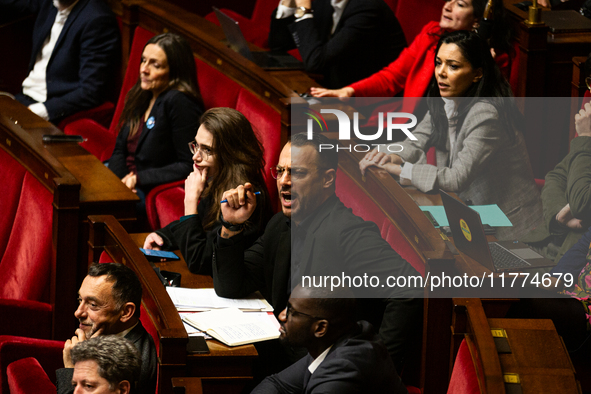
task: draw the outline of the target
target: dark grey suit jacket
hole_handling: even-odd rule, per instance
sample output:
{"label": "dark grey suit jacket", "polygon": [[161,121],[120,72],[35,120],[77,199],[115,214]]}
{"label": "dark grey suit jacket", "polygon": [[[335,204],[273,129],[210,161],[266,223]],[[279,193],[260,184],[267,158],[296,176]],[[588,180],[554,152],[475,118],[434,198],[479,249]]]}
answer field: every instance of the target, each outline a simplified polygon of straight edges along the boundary
{"label": "dark grey suit jacket", "polygon": [[272,50],[286,51],[298,47],[307,71],[324,75],[322,85],[328,88],[340,88],[369,76],[394,61],[407,44],[401,26],[393,13],[383,0],[349,0],[345,8],[334,33],[331,35],[333,9],[329,0],[316,0],[311,3],[314,12],[313,19],[306,19],[296,22],[294,17],[275,19],[276,11],[272,15],[269,39],[269,45]]}
{"label": "dark grey suit jacket", "polygon": [[[47,98],[45,104],[50,120],[54,123],[71,114],[97,106],[107,100],[120,64],[120,35],[115,16],[104,0],[79,0],[68,17],[52,53],[46,70]],[[29,72],[33,69],[36,59],[51,31],[57,12],[51,0],[0,0],[0,7],[22,13],[27,12],[38,13],[33,32],[33,45],[29,68]]]}
{"label": "dark grey suit jacket", "polygon": [[360,321],[355,329],[335,342],[325,359],[311,375],[308,368],[314,359],[309,354],[288,368],[267,378],[253,390],[253,394],[270,394],[274,393],[293,394],[336,393],[342,394],[365,393],[377,393],[402,394],[407,392],[392,363],[384,346],[369,323]]}
{"label": "dark grey suit jacket", "polygon": [[[153,339],[140,322],[124,337],[134,344],[140,353],[142,361],[142,367],[136,393],[149,394],[155,393],[156,389],[158,362],[157,354]],[[74,391],[72,386],[73,368],[61,368],[56,371],[56,385],[58,394],[72,394]]]}

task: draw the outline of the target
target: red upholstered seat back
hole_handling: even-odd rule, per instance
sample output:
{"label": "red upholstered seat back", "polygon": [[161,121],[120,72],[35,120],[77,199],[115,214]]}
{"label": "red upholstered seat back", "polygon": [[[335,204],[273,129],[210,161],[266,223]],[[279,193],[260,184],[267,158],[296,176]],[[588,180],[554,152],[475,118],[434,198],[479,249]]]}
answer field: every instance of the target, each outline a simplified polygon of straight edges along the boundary
{"label": "red upholstered seat back", "polygon": [[177,220],[184,215],[184,187],[176,183],[172,185],[162,185],[163,187],[159,190],[154,189],[149,195],[153,200],[153,202],[146,203],[148,219],[153,230],[155,230],[164,227],[173,221]]}
{"label": "red upholstered seat back", "polygon": [[198,85],[203,99],[204,104],[206,109],[217,107],[226,107],[235,108],[238,99],[238,95],[241,88],[237,83],[219,71],[210,66],[199,59],[195,59],[196,61]]}
{"label": "red upholstered seat back", "polygon": [[340,200],[348,207],[352,209],[353,213],[367,221],[375,222],[380,230],[382,236],[396,252],[417,270],[421,275],[425,276],[425,267],[423,262],[411,245],[403,236],[371,198],[355,184],[356,183],[338,168],[336,182],[336,193]]}
{"label": "red upholstered seat back", "polygon": [[21,187],[26,170],[22,165],[6,152],[0,148],[0,161],[2,169],[0,172],[0,184],[2,188],[2,193],[0,193],[0,205],[2,208],[2,215],[0,215],[0,256],[3,256],[11,233],[21,194]]}
{"label": "red upholstered seat back", "polygon": [[56,392],[56,387],[49,378],[38,361],[32,357],[28,357],[14,362],[9,365],[7,369],[7,374],[8,384],[11,394],[52,394]]}
{"label": "red upholstered seat back", "polygon": [[[36,179],[28,172],[18,168],[21,165],[16,162],[4,151],[0,149],[0,161],[3,167],[3,173],[7,173],[7,169],[15,169],[16,180],[7,182],[11,188],[0,194],[0,204],[5,215],[12,220],[5,218],[0,219],[2,236],[0,246],[3,252],[0,256],[0,276],[2,280],[0,287],[0,298],[20,300],[48,301],[48,286],[51,269],[52,249],[52,212],[53,195]],[[7,174],[12,176],[12,171]]]}
{"label": "red upholstered seat back", "polygon": [[[239,23],[246,40],[262,48],[268,48],[268,38],[270,27],[270,23],[272,12],[277,8],[278,2],[275,0],[257,0],[251,18],[247,18],[229,9],[221,9],[221,11]],[[212,12],[206,16],[207,20],[219,25],[219,22],[214,12]]]}
{"label": "red upholstered seat back", "polygon": [[591,102],[591,92],[590,90],[586,90],[584,94],[584,96],[581,108],[584,108],[585,104]]}
{"label": "red upholstered seat back", "polygon": [[431,21],[440,21],[442,9],[444,4],[444,0],[399,0],[395,14],[400,23],[405,35],[407,43],[410,44],[425,25]]}
{"label": "red upholstered seat back", "polygon": [[[475,351],[472,353],[465,338],[461,343],[455,360],[447,394],[480,394],[481,392],[478,380],[477,370],[474,364],[474,360],[478,365],[479,361],[478,356]],[[472,359],[474,353],[475,360]]]}
{"label": "red upholstered seat back", "polygon": [[117,126],[124,107],[125,98],[128,92],[134,85],[136,83],[139,76],[139,70],[143,48],[145,45],[155,34],[139,26],[135,29],[133,41],[129,56],[126,72],[113,118],[109,130],[112,134],[117,135],[118,131]]}
{"label": "red upholstered seat back", "polygon": [[[56,370],[63,367],[63,354],[64,341],[45,340],[14,336],[4,335],[0,337],[0,389],[2,393],[9,393],[8,380],[7,374],[8,366],[15,361],[29,357],[34,357],[42,367],[44,372],[52,383],[56,381]],[[56,393],[54,388],[53,393]]]}
{"label": "red upholstered seat back", "polygon": [[277,164],[281,148],[281,123],[280,114],[245,89],[242,89],[239,94],[236,109],[240,112],[250,121],[257,136],[264,148],[264,157],[265,161],[264,172],[264,177],[271,200],[273,211],[278,205],[278,199],[276,181],[271,175],[270,171],[270,167]]}
{"label": "red upholstered seat back", "polygon": [[142,304],[140,309],[141,313],[140,320],[142,324],[146,330],[152,337],[154,341],[158,356],[160,353],[160,343],[158,334],[157,330],[152,321],[150,317]]}
{"label": "red upholstered seat back", "polygon": [[[140,308],[141,313],[140,318],[141,323],[148,333],[152,336],[158,356],[160,357],[160,343],[159,336],[157,330],[152,321],[150,317],[142,304]],[[160,392],[158,388],[159,387],[160,373],[160,368],[157,369],[158,372],[156,389],[156,393]]]}

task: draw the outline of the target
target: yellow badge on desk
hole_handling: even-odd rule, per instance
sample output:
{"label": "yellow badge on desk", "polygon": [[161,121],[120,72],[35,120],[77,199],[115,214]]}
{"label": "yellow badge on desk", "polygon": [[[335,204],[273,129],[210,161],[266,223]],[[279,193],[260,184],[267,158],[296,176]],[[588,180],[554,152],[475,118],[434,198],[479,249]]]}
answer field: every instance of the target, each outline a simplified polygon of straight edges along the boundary
{"label": "yellow badge on desk", "polygon": [[472,238],[471,232],[465,220],[461,219],[460,220],[460,228],[461,226],[462,233],[466,239],[470,242],[471,242]]}

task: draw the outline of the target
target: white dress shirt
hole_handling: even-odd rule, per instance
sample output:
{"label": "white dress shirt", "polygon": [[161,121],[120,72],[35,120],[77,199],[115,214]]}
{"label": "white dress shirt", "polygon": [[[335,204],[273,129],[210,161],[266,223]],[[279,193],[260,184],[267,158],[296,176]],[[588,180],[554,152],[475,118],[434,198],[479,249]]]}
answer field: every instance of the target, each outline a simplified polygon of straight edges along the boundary
{"label": "white dress shirt", "polygon": [[312,375],[315,371],[325,359],[329,352],[332,347],[332,345],[329,347],[322,353],[308,366],[308,370],[309,370]]}
{"label": "white dress shirt", "polygon": [[46,72],[49,61],[58,39],[69,15],[74,6],[77,4],[78,0],[68,7],[64,9],[60,9],[60,5],[58,0],[53,0],[53,4],[58,10],[50,34],[45,41],[40,52],[37,56],[35,64],[28,76],[23,82],[22,86],[24,94],[38,102],[29,106],[30,110],[47,121],[49,118],[46,107],[43,103],[47,100],[47,93]]}

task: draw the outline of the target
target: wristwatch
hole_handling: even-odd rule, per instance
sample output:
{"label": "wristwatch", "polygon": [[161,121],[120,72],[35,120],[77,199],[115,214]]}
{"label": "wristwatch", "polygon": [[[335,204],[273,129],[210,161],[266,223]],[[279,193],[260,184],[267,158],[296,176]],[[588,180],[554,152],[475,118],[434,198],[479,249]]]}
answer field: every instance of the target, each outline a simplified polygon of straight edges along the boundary
{"label": "wristwatch", "polygon": [[245,223],[236,224],[232,224],[224,220],[223,216],[220,212],[220,221],[222,224],[227,230],[235,232],[243,230],[245,226]]}
{"label": "wristwatch", "polygon": [[302,7],[298,7],[295,13],[295,18],[302,18],[304,15],[309,14],[313,14],[313,10],[308,8]]}

